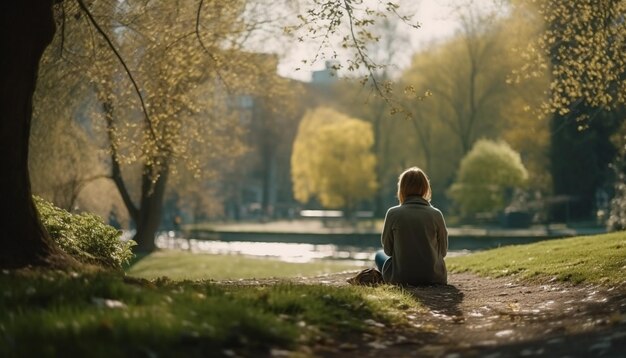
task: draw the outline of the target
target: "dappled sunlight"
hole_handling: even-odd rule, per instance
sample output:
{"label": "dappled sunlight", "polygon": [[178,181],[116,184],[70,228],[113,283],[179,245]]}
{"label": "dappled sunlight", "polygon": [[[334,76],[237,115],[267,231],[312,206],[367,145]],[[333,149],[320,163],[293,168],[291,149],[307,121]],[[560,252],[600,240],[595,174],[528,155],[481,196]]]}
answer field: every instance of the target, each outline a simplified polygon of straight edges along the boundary
{"label": "dappled sunlight", "polygon": [[26,0],[4,2],[1,13],[0,138],[2,208],[0,242],[0,357],[80,356],[99,357],[484,357],[624,357],[626,350],[626,231],[626,177],[626,1],[516,0],[512,1],[318,0],[231,0],[149,1]]}

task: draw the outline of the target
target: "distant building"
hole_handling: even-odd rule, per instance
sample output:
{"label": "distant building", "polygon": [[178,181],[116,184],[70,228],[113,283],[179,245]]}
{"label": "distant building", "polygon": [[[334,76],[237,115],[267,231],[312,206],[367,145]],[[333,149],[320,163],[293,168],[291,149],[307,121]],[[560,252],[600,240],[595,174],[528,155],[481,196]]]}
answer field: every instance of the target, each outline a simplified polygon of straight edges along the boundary
{"label": "distant building", "polygon": [[339,62],[335,60],[327,60],[325,63],[325,68],[317,71],[313,71],[312,74],[311,83],[314,85],[331,85],[335,83],[338,79]]}

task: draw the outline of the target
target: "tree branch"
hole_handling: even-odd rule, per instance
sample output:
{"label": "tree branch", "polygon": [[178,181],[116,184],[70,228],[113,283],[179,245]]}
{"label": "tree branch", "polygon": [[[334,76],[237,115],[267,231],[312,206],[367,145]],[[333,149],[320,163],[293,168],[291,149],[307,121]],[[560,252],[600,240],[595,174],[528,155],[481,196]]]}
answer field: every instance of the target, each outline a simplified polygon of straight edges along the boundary
{"label": "tree branch", "polygon": [[351,4],[349,0],[344,0],[344,7],[348,16],[349,21],[349,25],[351,36],[352,41],[359,57],[368,70],[369,76],[372,80],[372,83],[377,92],[386,100],[389,98],[385,95],[378,82],[372,68],[376,65],[372,63],[367,55],[363,52],[356,35],[354,31],[354,26],[353,9]]}
{"label": "tree branch", "polygon": [[227,83],[223,77],[217,66],[219,62],[213,53],[208,49],[204,43],[200,34],[200,22],[202,7],[205,0],[200,0],[198,6],[197,10],[196,17],[195,31],[196,37],[201,47],[207,54],[215,64],[215,72],[220,80],[226,88],[227,92],[232,93]]}
{"label": "tree branch", "polygon": [[114,134],[114,126],[112,116],[113,109],[111,104],[106,102],[106,100],[102,102],[103,108],[107,125],[107,132],[111,154],[111,178],[114,182],[131,217],[136,223],[139,218],[139,209],[135,206],[127,189],[123,179],[116,148]]}
{"label": "tree branch", "polygon": [[97,22],[85,4],[83,0],[76,0],[81,8],[85,13],[88,17],[93,26],[95,27],[99,34],[103,37],[106,42],[108,46],[112,51],[123,67],[127,75],[132,83],[136,93],[140,101],[142,109],[144,113],[145,117],[145,121],[153,140],[157,141],[157,137],[155,132],[152,126],[152,123],[142,95],[138,85],[133,76],[129,68],[118,51],[117,50],[112,42],[104,31]]}

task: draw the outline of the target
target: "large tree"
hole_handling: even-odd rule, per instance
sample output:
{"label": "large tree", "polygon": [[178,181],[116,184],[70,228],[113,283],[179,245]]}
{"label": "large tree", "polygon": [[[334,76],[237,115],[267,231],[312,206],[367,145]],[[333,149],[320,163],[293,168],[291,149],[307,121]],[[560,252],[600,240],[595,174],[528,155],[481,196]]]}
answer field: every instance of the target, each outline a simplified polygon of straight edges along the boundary
{"label": "large tree", "polygon": [[[504,137],[522,156],[527,164],[533,187],[545,191],[550,181],[546,174],[548,125],[545,121],[538,120],[529,109],[541,103],[546,81],[538,78],[520,83],[512,71],[522,66],[524,60],[515,49],[526,45],[539,29],[537,20],[525,16],[523,12],[513,12],[494,17],[483,14],[472,14],[469,9],[462,9],[464,15],[461,29],[455,36],[433,44],[425,50],[415,54],[411,65],[402,76],[402,89],[408,94],[404,105],[412,114],[412,118],[399,124],[405,133],[413,134],[403,142],[412,154],[411,162],[425,169],[431,179],[435,198],[444,199],[447,189],[452,183],[460,161],[479,138],[500,139]],[[437,204],[445,207],[445,202]]]}
{"label": "large tree", "polygon": [[448,128],[452,142],[457,146],[461,156],[468,153],[476,139],[486,135],[494,135],[498,122],[498,108],[506,97],[509,90],[506,83],[510,63],[503,59],[502,54],[506,52],[508,45],[501,33],[505,23],[494,21],[470,12],[468,16],[462,17],[462,30],[458,35],[448,42],[416,55],[408,75],[422,88],[421,92],[429,90],[438,102],[438,110],[443,112],[438,117]]}
{"label": "large tree", "polygon": [[326,208],[344,209],[347,217],[352,215],[361,201],[372,198],[377,186],[375,168],[376,159],[371,151],[373,144],[373,133],[371,124],[359,119],[353,118],[329,108],[321,107],[307,113],[300,124],[295,140],[291,161],[295,199],[305,204],[314,197]]}
{"label": "large tree", "polygon": [[544,30],[530,43],[523,55],[529,60],[520,74],[529,77],[543,75],[547,68],[550,72],[549,96],[543,105],[543,112],[551,117],[550,150],[551,170],[553,178],[554,194],[569,199],[569,208],[554,207],[553,216],[559,220],[589,218],[595,205],[596,194],[605,189],[610,176],[609,164],[617,152],[608,139],[616,132],[624,118],[624,106],[626,102],[626,57],[624,49],[626,45],[625,1],[564,1],[519,2],[520,7],[529,8],[545,22]]}
{"label": "large tree", "polygon": [[4,1],[0,6],[0,52],[3,54],[0,59],[0,157],[3,173],[0,177],[0,189],[2,193],[0,201],[2,234],[0,234],[0,267],[18,267],[28,264],[43,264],[57,256],[58,251],[52,243],[38,217],[32,198],[29,175],[28,162],[30,127],[32,112],[32,99],[36,84],[39,61],[46,47],[54,37],[55,27],[51,1]]}
{"label": "large tree", "polygon": [[[4,170],[0,185],[2,196],[2,225],[0,267],[18,267],[30,264],[44,264],[59,256],[59,251],[51,242],[40,222],[32,200],[28,166],[28,152],[33,93],[35,89],[40,57],[55,34],[53,4],[66,1],[44,1],[27,0],[3,2],[0,6],[0,23],[2,27],[0,50],[3,55],[0,61],[0,156]],[[346,1],[329,2],[316,0],[312,4],[312,10],[300,18],[304,21],[301,27],[306,32],[314,26],[329,29],[325,38],[338,35],[344,23],[350,31],[344,42],[357,53],[355,59],[350,62],[350,67],[373,68],[364,52],[364,43],[373,36],[367,31],[358,31],[358,26],[365,29],[380,12],[364,8],[363,4]],[[204,1],[195,2],[196,16],[186,20],[195,24],[195,31],[188,33],[189,37],[197,35],[199,47],[204,47],[202,34],[213,35],[215,29],[210,26],[202,26],[199,19]],[[80,12],[73,13],[75,19],[86,15],[95,28],[91,30],[96,35],[106,34],[93,18],[88,5],[82,0],[75,0]],[[146,119],[146,125],[152,126],[146,105],[142,102],[141,108]],[[384,9],[397,14],[397,5],[387,2]],[[206,52],[212,60],[228,64],[228,57],[217,58]],[[62,29],[69,17],[67,12],[62,11]],[[139,96],[143,92],[133,80],[134,90]],[[111,49],[116,48],[109,35],[107,42]],[[107,19],[114,22],[117,11]],[[156,163],[160,166],[170,164],[166,161]],[[114,50],[116,57],[121,60],[120,54]],[[124,65],[127,75],[131,71]],[[152,132],[151,139],[156,139],[156,135]],[[124,27],[122,21],[115,24]]]}
{"label": "large tree", "polygon": [[[237,140],[233,127],[236,123],[234,114],[226,108],[228,98],[225,90],[215,84],[221,81],[230,87],[233,93],[237,93],[244,82],[259,75],[249,55],[238,50],[237,39],[245,28],[241,16],[245,5],[243,1],[231,2],[227,8],[218,1],[204,1],[201,9],[179,3],[129,3],[122,9],[114,7],[112,12],[122,12],[127,25],[123,27],[113,23],[106,31],[111,40],[127,60],[127,65],[135,75],[135,80],[141,84],[145,109],[144,116],[137,116],[135,109],[139,104],[126,94],[130,91],[118,84],[123,75],[107,62],[90,68],[93,83],[97,89],[108,136],[111,158],[112,176],[136,228],[135,240],[139,251],[152,251],[155,247],[154,237],[161,223],[164,197],[174,166],[178,161],[187,164],[178,167],[201,174],[214,156],[226,156],[236,152]],[[123,162],[135,162],[141,167],[139,180],[133,181],[123,174]],[[212,27],[211,36],[201,33],[194,34],[194,28],[199,25]],[[232,142],[230,146],[222,145],[224,140]],[[241,79],[234,77],[235,68]],[[188,21],[195,17],[198,23]],[[224,62],[226,55],[230,63]]]}

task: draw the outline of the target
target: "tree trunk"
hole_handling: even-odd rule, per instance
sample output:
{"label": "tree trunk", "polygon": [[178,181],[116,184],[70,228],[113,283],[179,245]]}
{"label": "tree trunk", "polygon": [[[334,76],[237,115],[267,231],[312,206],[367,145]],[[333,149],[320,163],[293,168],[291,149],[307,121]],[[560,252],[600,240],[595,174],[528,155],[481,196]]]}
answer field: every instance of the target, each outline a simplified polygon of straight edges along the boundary
{"label": "tree trunk", "polygon": [[50,263],[60,252],[52,242],[40,221],[32,199],[28,166],[29,137],[32,114],[32,99],[35,89],[39,62],[43,52],[54,36],[55,31],[52,7],[52,2],[43,0],[2,1],[0,8],[0,111],[0,166],[2,170],[0,177],[0,210],[2,214],[0,218],[0,248],[0,267],[12,268]]}
{"label": "tree trunk", "polygon": [[150,167],[146,167],[142,177],[142,192],[138,215],[136,222],[136,234],[134,240],[138,243],[134,251],[143,252],[151,252],[156,249],[155,240],[156,233],[159,228],[161,220],[163,208],[163,202],[166,186],[168,174],[168,165],[166,164],[161,169],[161,173],[155,183],[152,180]]}
{"label": "tree trunk", "polygon": [[[554,205],[549,209],[552,220],[562,222],[594,219],[593,210],[595,206],[596,191],[603,188],[609,180],[611,173],[609,165],[617,153],[609,138],[616,130],[621,117],[620,112],[597,111],[595,120],[589,124],[589,128],[582,131],[578,129],[579,124],[573,116],[554,114],[550,124],[550,171],[552,176],[553,194],[569,201]],[[591,113],[594,108],[582,108],[581,113]]]}
{"label": "tree trunk", "polygon": [[268,143],[264,143],[262,150],[262,196],[261,200],[262,208],[262,213],[265,219],[269,219],[273,218],[274,212],[274,202],[273,198],[274,194],[273,189],[275,177],[275,156],[272,144]]}

